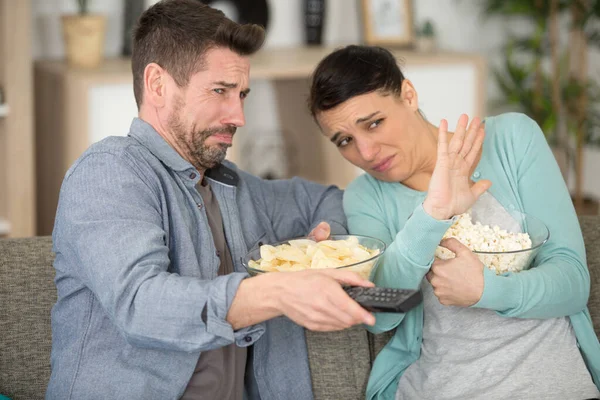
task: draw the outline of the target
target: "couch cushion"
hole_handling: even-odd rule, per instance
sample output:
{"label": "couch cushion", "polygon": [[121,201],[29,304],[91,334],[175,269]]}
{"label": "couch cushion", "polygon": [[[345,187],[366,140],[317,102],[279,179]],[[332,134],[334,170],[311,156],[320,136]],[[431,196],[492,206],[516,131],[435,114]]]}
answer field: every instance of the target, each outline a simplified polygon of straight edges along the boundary
{"label": "couch cushion", "polygon": [[56,290],[53,281],[55,272],[52,264],[53,258],[51,237],[14,239],[0,239],[0,276],[2,280],[0,288],[0,392],[15,400],[25,399],[30,400],[43,399],[50,373],[51,330],[50,325],[50,311],[56,300]]}
{"label": "couch cushion", "polygon": [[588,303],[588,307],[594,323],[596,335],[600,337],[600,216],[585,216],[580,218],[580,222],[586,246],[586,251],[588,267],[590,272],[591,284],[591,289]]}
{"label": "couch cushion", "polygon": [[327,333],[306,331],[307,343],[314,395],[315,400],[343,399],[360,400],[364,399],[369,373],[371,367],[367,332],[364,328],[355,327],[344,331]]}

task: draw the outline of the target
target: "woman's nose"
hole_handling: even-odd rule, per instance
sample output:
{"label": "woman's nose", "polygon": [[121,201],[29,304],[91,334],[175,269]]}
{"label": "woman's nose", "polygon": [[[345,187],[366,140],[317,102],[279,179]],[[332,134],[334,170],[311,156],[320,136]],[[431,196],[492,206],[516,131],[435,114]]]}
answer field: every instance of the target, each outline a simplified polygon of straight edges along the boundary
{"label": "woman's nose", "polygon": [[360,155],[364,161],[370,162],[374,161],[376,157],[379,152],[379,145],[373,141],[368,139],[361,139],[357,141],[357,148]]}

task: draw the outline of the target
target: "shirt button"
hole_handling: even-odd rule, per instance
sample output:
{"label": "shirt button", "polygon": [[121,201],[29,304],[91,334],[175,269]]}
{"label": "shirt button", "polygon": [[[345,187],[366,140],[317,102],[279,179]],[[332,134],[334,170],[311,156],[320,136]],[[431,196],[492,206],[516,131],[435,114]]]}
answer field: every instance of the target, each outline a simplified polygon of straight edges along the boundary
{"label": "shirt button", "polygon": [[250,343],[252,341],[252,337],[248,335],[249,336],[245,336],[244,338],[245,342]]}
{"label": "shirt button", "polygon": [[481,176],[480,172],[476,171],[475,173],[474,171],[473,178],[477,179]]}
{"label": "shirt button", "polygon": [[196,177],[196,173],[190,173],[189,177],[191,178],[189,179],[195,179]]}

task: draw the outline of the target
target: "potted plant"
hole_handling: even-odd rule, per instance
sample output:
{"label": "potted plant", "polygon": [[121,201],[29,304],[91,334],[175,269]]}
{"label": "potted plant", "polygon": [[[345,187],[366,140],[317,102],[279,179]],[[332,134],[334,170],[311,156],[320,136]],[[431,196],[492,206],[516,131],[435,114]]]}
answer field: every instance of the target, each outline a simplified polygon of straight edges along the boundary
{"label": "potted plant", "polygon": [[[596,27],[600,18],[600,0],[488,0],[484,3],[486,14],[508,18],[515,17],[529,19],[534,33],[526,37],[511,37],[504,49],[505,58],[503,68],[495,70],[494,74],[502,95],[501,104],[525,113],[537,121],[544,132],[556,155],[566,180],[573,176],[574,182],[572,195],[578,214],[598,214],[598,199],[586,197],[583,189],[584,173],[584,154],[587,147],[600,145],[597,132],[600,128],[600,90],[598,84],[589,78],[587,69],[589,45],[600,45],[600,30]],[[568,37],[561,38],[559,20],[569,19]]]}
{"label": "potted plant", "polygon": [[417,50],[425,52],[433,52],[436,48],[436,42],[435,29],[433,24],[431,20],[425,20],[420,28],[416,29],[416,46]]}
{"label": "potted plant", "polygon": [[69,64],[80,67],[94,67],[100,64],[103,58],[106,27],[106,17],[103,15],[89,13],[89,6],[90,0],[77,0],[78,9],[78,13],[73,15],[62,15],[62,23],[67,59]]}

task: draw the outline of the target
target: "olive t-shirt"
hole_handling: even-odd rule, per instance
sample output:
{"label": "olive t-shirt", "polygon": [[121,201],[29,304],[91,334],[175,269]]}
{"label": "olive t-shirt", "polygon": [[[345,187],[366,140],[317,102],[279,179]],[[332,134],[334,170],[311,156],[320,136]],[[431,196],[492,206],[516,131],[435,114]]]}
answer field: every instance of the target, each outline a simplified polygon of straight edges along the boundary
{"label": "olive t-shirt", "polygon": [[[190,381],[183,395],[181,400],[239,400],[243,399],[244,381],[244,376],[247,354],[247,348],[237,347],[235,343],[221,348],[202,352]],[[233,261],[225,237],[222,217],[219,206],[208,184],[203,180],[196,186],[203,199],[206,213],[216,249],[220,260],[219,275],[225,275],[233,272]]]}

